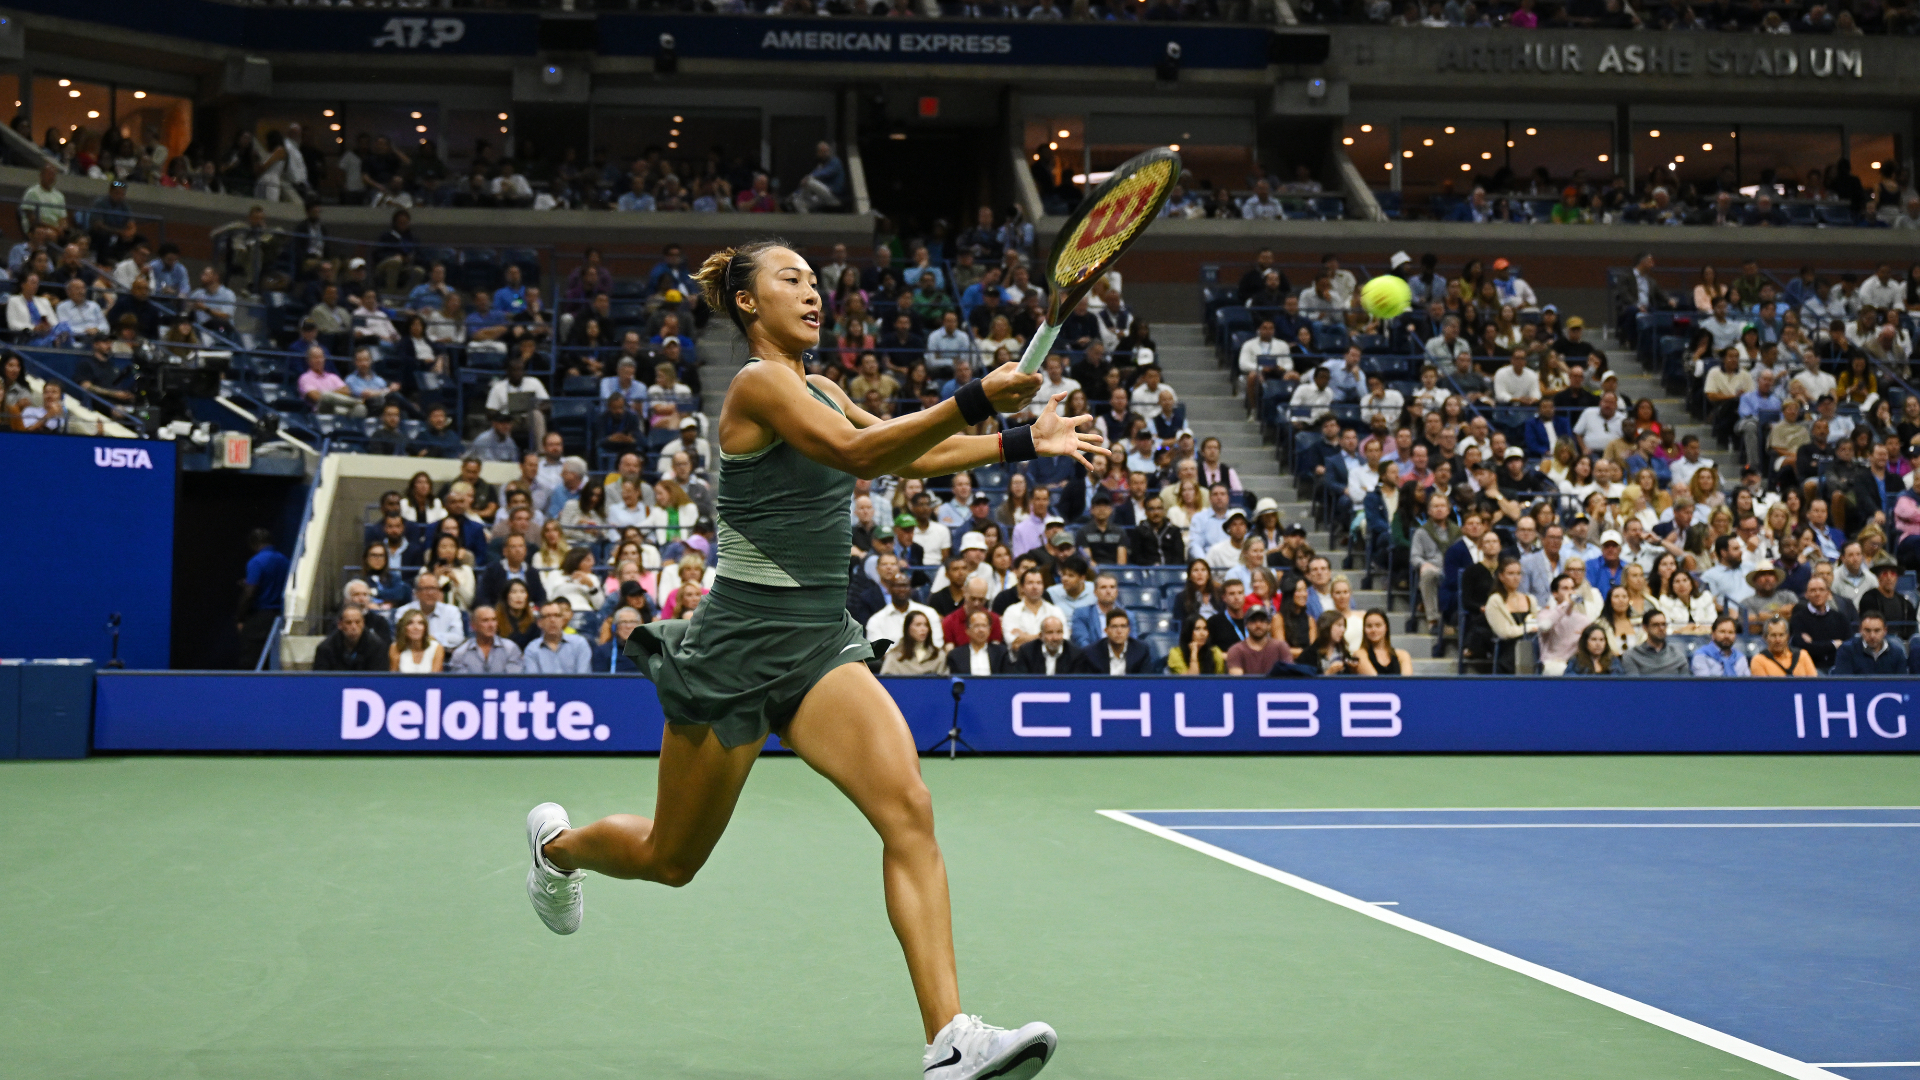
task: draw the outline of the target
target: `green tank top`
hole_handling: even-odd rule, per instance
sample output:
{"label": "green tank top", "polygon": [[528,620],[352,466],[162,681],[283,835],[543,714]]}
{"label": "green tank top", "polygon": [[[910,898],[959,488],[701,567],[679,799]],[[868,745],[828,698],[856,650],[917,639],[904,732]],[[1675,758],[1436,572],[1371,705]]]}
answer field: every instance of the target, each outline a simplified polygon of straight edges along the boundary
{"label": "green tank top", "polygon": [[[719,553],[716,577],[764,587],[834,590],[833,602],[842,605],[849,578],[851,538],[850,510],[855,480],[851,474],[817,463],[777,437],[771,445],[749,454],[721,453],[716,496],[716,525]],[[814,396],[844,414],[837,404],[809,383],[807,388]]]}

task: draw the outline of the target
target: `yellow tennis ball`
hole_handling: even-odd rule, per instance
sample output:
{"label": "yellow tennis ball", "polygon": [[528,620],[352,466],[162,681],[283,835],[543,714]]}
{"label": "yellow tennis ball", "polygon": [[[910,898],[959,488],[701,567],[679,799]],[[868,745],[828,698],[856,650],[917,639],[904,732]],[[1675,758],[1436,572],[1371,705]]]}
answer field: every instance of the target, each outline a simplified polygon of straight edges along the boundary
{"label": "yellow tennis ball", "polygon": [[1396,275],[1388,274],[1370,278],[1361,289],[1361,303],[1370,314],[1383,319],[1392,318],[1407,310],[1410,305],[1411,293],[1408,283]]}

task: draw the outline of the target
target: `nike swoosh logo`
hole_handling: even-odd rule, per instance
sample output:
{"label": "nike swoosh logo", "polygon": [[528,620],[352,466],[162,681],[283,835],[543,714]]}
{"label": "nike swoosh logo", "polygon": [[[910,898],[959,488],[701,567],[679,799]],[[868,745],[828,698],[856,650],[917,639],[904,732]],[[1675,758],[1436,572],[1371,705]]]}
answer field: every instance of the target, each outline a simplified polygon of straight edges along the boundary
{"label": "nike swoosh logo", "polygon": [[856,649],[862,648],[871,649],[871,643],[856,642],[847,646],[841,650],[842,653]]}
{"label": "nike swoosh logo", "polygon": [[925,1072],[930,1072],[936,1069],[942,1068],[960,1063],[963,1056],[956,1046],[952,1051],[949,1058],[926,1068]]}

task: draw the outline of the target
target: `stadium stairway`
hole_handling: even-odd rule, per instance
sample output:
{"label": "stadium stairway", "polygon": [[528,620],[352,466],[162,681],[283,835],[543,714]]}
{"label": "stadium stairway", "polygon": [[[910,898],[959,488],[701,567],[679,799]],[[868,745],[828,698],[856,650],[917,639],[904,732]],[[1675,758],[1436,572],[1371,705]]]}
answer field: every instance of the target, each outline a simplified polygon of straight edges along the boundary
{"label": "stadium stairway", "polygon": [[[1222,460],[1235,468],[1248,495],[1248,511],[1259,497],[1271,497],[1277,501],[1283,524],[1300,523],[1308,527],[1310,540],[1317,551],[1326,551],[1327,531],[1314,525],[1310,503],[1297,497],[1293,480],[1283,475],[1272,445],[1264,443],[1259,425],[1248,419],[1243,397],[1235,392],[1228,373],[1219,367],[1198,323],[1156,323],[1154,329],[1158,363],[1162,366],[1166,383],[1174,388],[1187,408],[1187,420],[1198,441],[1212,436],[1222,440]],[[1415,674],[1432,675],[1455,673],[1458,657],[1451,650],[1446,659],[1432,659],[1433,638],[1425,633],[1410,634],[1402,632],[1408,616],[1405,595],[1399,595],[1389,616],[1395,646],[1406,649],[1414,660]],[[1365,572],[1357,561],[1352,569],[1343,569],[1344,551],[1330,551],[1335,573],[1346,575],[1354,586],[1354,609],[1387,608],[1386,574],[1375,574],[1372,589],[1360,589]]]}

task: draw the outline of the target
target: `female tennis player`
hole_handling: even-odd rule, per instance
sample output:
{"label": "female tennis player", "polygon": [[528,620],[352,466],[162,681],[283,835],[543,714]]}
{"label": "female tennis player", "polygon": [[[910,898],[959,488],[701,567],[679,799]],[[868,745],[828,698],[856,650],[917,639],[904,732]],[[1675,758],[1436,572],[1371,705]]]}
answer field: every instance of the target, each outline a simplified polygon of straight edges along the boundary
{"label": "female tennis player", "polygon": [[1042,1022],[1007,1031],[962,1013],[956,975],[947,878],[910,728],[867,664],[875,649],[846,611],[854,477],[939,476],[990,463],[1062,454],[1082,461],[1102,440],[1080,429],[1090,418],[1061,418],[1055,394],[1032,426],[983,437],[957,434],[997,413],[1018,411],[1033,397],[1042,379],[1005,364],[933,408],[882,421],[853,403],[837,384],[805,372],[802,353],[818,347],[822,308],[815,275],[806,260],[780,242],[766,240],[715,253],[696,274],[712,309],[725,311],[746,338],[751,358],[728,387],[719,422],[718,565],[714,586],[691,619],[657,622],[634,630],[626,649],[656,686],[666,717],[654,818],[618,814],[575,830],[560,805],[545,802],[529,813],[529,894],[540,918],[555,933],[573,933],[581,920],[583,871],[683,887],[700,871],[722,834],[769,731],[847,795],[881,835],[887,914],[904,951],[927,1037],[922,1073],[930,1080],[1034,1076],[1057,1045],[1055,1032]]}

